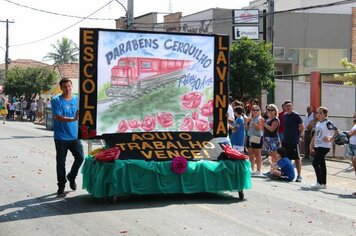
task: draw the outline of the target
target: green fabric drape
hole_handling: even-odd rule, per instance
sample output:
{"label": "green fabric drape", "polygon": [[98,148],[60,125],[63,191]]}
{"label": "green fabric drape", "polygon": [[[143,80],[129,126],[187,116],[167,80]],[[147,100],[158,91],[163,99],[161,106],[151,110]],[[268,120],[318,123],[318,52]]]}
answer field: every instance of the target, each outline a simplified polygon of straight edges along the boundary
{"label": "green fabric drape", "polygon": [[142,160],[117,160],[114,162],[98,162],[89,155],[85,160],[82,170],[83,176],[83,189],[85,189],[92,195],[99,198],[132,194],[147,194],[180,193],[212,192],[227,191],[238,191],[251,188],[251,183],[250,162],[246,160],[232,160],[210,161],[203,160],[195,162],[193,161],[188,161],[188,166],[184,174],[179,175],[171,171],[171,161],[157,162],[153,161],[149,162]]}

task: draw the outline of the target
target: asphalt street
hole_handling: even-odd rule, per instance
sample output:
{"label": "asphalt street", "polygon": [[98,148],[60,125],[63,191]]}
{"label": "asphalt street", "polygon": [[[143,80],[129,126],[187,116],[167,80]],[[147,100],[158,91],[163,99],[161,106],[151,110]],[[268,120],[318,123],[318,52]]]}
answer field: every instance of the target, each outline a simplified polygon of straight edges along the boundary
{"label": "asphalt street", "polygon": [[[261,178],[252,178],[253,188],[245,191],[245,200],[239,200],[237,192],[156,195],[146,196],[122,196],[115,202],[110,199],[95,199],[84,190],[70,191],[64,199],[56,197],[55,151],[52,133],[41,126],[26,122],[6,122],[6,125],[0,124],[0,235],[114,235],[282,235],[356,235],[356,198],[351,197],[351,192],[356,191],[356,177],[349,162],[328,161],[328,189],[313,192],[308,186],[315,183],[314,171],[309,161],[303,161],[303,183],[287,183]],[[68,169],[74,160],[70,154],[67,161]],[[78,177],[78,187],[82,184],[81,176]]]}

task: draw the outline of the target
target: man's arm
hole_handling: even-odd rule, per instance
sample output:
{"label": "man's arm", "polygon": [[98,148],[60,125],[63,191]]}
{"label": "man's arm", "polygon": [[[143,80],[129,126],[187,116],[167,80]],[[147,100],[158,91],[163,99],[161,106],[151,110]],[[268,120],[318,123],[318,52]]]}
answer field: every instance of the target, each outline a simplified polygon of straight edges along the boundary
{"label": "man's arm", "polygon": [[79,111],[78,109],[74,118],[66,117],[64,117],[60,115],[54,115],[53,118],[61,122],[71,122],[75,121],[79,119]]}

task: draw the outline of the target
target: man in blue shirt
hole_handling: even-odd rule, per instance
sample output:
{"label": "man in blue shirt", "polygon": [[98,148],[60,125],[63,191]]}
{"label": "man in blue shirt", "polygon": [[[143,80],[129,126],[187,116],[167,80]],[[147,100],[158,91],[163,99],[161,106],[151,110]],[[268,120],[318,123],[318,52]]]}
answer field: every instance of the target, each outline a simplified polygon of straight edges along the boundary
{"label": "man in blue shirt", "polygon": [[290,160],[294,160],[297,171],[297,175],[296,182],[302,182],[301,171],[302,164],[299,149],[299,144],[300,138],[304,131],[304,126],[303,121],[299,114],[293,110],[293,105],[291,101],[284,101],[285,112],[284,116],[283,114],[284,137],[282,145],[287,151],[287,156]]}
{"label": "man in blue shirt", "polygon": [[[84,158],[83,146],[77,136],[78,132],[78,120],[79,116],[78,97],[72,94],[72,81],[66,78],[64,78],[59,82],[62,94],[55,97],[51,100],[51,105],[54,121],[54,138],[56,150],[56,166],[58,186],[57,196],[63,196],[65,187],[67,180],[70,182],[70,188],[75,191],[77,187],[76,184],[75,179],[77,175]],[[68,175],[66,176],[65,162],[68,150],[71,152],[74,157],[74,162]]]}

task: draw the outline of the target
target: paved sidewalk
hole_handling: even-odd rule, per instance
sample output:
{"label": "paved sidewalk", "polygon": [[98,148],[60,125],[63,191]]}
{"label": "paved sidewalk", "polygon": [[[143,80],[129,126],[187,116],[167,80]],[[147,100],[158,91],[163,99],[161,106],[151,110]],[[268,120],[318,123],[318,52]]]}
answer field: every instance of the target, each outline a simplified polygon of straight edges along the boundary
{"label": "paved sidewalk", "polygon": [[[327,186],[333,188],[338,188],[343,189],[351,193],[356,191],[356,177],[350,160],[341,161],[335,160],[326,160],[327,170]],[[307,159],[303,159],[302,164],[302,175],[303,179],[302,184],[309,185],[315,184],[316,178],[313,166],[311,160]],[[264,159],[264,167],[263,172],[267,171],[269,167],[268,163],[268,159]]]}

